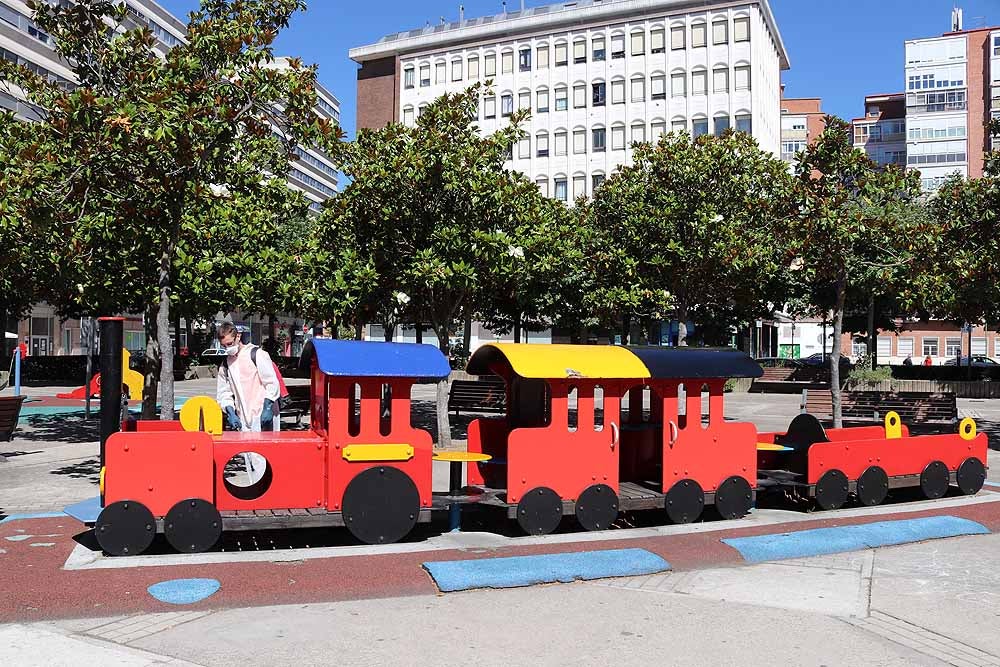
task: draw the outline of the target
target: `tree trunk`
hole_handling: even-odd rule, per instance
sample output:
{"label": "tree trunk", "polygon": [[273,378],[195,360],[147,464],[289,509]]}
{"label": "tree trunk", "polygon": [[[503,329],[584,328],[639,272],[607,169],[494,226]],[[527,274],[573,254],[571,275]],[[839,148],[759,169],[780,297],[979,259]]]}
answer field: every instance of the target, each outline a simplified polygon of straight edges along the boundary
{"label": "tree trunk", "polygon": [[470,354],[472,329],[472,319],[471,315],[466,315],[464,322],[463,333],[463,350],[466,355]]}
{"label": "tree trunk", "polygon": [[660,337],[660,328],[661,324],[659,320],[654,319],[650,319],[648,328],[647,339],[647,343],[651,345],[660,345],[661,342]]}
{"label": "tree trunk", "polygon": [[678,309],[677,313],[678,323],[678,347],[688,347],[687,337],[688,335],[687,326],[687,322],[688,312],[686,306]]}
{"label": "tree trunk", "polygon": [[868,347],[870,367],[872,369],[876,368],[878,363],[877,350],[877,336],[875,330],[875,296],[871,294],[870,298],[867,317],[868,341]]}
{"label": "tree trunk", "polygon": [[521,334],[522,324],[521,313],[519,310],[515,315],[514,319],[513,330],[513,343],[521,343]]}
{"label": "tree trunk", "polygon": [[622,322],[621,345],[629,345],[629,336],[631,328],[631,315],[622,315]]}
{"label": "tree trunk", "polygon": [[423,343],[423,326],[422,322],[415,322],[415,341],[418,345]]}
{"label": "tree trunk", "polygon": [[144,370],[144,380],[142,414],[142,420],[153,420],[156,416],[156,407],[158,395],[158,381],[160,370],[160,349],[157,337],[156,314],[156,308],[151,306],[147,310],[144,319],[144,326],[146,337],[146,356]]}
{"label": "tree trunk", "polygon": [[[451,445],[450,416],[448,410],[448,400],[450,385],[449,378],[445,379],[437,383],[436,394],[437,423],[438,435],[438,446],[447,450]],[[449,343],[447,327],[436,331],[438,338],[439,348],[447,357],[449,353]]]}
{"label": "tree trunk", "polygon": [[972,339],[973,323],[968,323],[968,334],[967,339],[968,345],[968,349],[967,380],[971,381],[973,377],[972,352]]}
{"label": "tree trunk", "polygon": [[[85,417],[88,421],[91,417],[91,397],[90,386],[93,375],[93,320],[89,315],[86,319],[86,341],[82,341],[86,360],[85,381],[84,386],[86,387],[85,408]],[[81,320],[81,334],[84,330],[84,324]]]}
{"label": "tree trunk", "polygon": [[278,324],[277,317],[272,314],[268,314],[268,325],[269,335],[275,350],[279,350],[280,355],[280,349],[278,346]]}
{"label": "tree trunk", "polygon": [[363,325],[359,318],[354,322],[355,330],[355,340],[359,340],[359,341],[363,339]]}
{"label": "tree trunk", "polygon": [[841,341],[843,326],[843,319],[846,296],[846,280],[842,278],[836,284],[836,303],[833,314],[833,339],[832,352],[830,358],[831,388],[831,397],[834,428],[842,428],[841,380],[840,374]]}
{"label": "tree trunk", "polygon": [[384,342],[392,342],[394,334],[395,328],[395,324],[387,322],[382,323],[384,334]]}
{"label": "tree trunk", "polygon": [[161,404],[160,419],[169,421],[174,419],[174,383],[173,368],[174,356],[170,338],[171,261],[173,251],[172,244],[166,247],[161,257],[159,280],[159,301],[156,318],[157,338],[160,350],[165,352],[161,354],[160,363]]}

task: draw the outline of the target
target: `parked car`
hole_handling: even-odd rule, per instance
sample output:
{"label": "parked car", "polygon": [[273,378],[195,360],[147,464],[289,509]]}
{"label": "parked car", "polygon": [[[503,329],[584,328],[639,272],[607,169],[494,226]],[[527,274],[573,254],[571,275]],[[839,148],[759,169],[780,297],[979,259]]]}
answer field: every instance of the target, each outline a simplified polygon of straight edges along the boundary
{"label": "parked car", "polygon": [[[985,355],[973,355],[971,358],[971,367],[977,367],[996,368],[1000,367],[1000,362],[997,361]],[[955,358],[949,358],[944,363],[944,365],[953,366],[957,365],[958,360]],[[961,358],[961,366],[969,366],[970,358],[967,356]]]}
{"label": "parked car", "polygon": [[[829,360],[830,354],[824,355],[821,353],[815,353],[800,360],[804,365],[813,366],[824,366],[829,365]],[[845,355],[841,355],[840,360],[840,366],[849,366],[851,363],[849,358]]]}

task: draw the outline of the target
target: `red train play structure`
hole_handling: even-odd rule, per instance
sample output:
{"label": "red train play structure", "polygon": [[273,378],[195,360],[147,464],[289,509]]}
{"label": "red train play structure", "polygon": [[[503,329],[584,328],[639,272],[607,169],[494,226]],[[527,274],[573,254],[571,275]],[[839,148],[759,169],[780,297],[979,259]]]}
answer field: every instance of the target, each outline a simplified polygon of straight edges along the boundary
{"label": "red train play structure", "polygon": [[[98,543],[111,555],[135,555],[147,549],[159,531],[178,551],[195,552],[213,548],[224,530],[342,526],[363,543],[390,543],[404,538],[418,522],[430,521],[432,512],[467,504],[498,508],[530,534],[552,533],[569,514],[587,531],[609,528],[622,511],[657,511],[665,524],[696,521],[708,507],[725,519],[741,518],[752,509],[758,489],[781,487],[813,500],[822,509],[840,508],[853,494],[861,505],[878,505],[892,488],[917,486],[927,498],[941,498],[953,484],[966,495],[978,492],[985,480],[987,439],[966,419],[955,434],[912,436],[891,412],[885,426],[826,430],[812,415],[798,415],[785,433],[757,433],[755,425],[724,420],[724,386],[727,379],[760,376],[761,368],[744,354],[733,350],[603,346],[494,344],[482,346],[469,361],[469,374],[500,376],[506,384],[507,414],[473,420],[468,429],[468,451],[456,456],[435,455],[430,434],[411,426],[410,391],[415,382],[440,380],[450,372],[446,359],[432,346],[315,339],[302,355],[311,372],[311,428],[307,431],[272,433],[222,433],[219,409],[210,399],[189,400],[178,422],[133,422],[107,439],[102,474],[102,510],[94,526]],[[467,461],[467,486],[442,494],[431,492],[433,459]]]}

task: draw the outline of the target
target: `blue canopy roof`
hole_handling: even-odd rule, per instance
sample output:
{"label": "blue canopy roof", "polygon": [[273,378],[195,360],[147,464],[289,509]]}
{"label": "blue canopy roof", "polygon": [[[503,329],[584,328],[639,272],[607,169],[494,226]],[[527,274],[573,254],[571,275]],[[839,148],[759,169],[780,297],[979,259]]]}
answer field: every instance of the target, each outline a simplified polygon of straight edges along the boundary
{"label": "blue canopy roof", "polygon": [[301,364],[308,365],[315,356],[320,370],[327,375],[353,377],[388,377],[438,380],[448,377],[451,368],[446,357],[435,346],[423,344],[336,340],[331,339],[311,339],[302,351]]}

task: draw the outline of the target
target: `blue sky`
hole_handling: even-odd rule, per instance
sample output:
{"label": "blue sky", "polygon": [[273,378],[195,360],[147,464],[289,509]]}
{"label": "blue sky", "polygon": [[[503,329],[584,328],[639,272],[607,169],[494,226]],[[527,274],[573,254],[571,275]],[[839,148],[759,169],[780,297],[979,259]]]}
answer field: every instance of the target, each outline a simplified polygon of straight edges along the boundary
{"label": "blue sky", "polygon": [[[789,97],[822,97],[823,110],[849,119],[862,114],[865,94],[896,92],[903,90],[903,40],[937,35],[949,30],[952,0],[843,0],[836,2],[813,0],[770,0],[793,67],[782,74]],[[384,35],[439,22],[441,15],[448,21],[457,20],[459,4],[464,4],[467,17],[500,13],[502,0],[308,0],[309,10],[294,17],[290,28],[280,36],[277,45],[278,55],[294,55],[319,66],[319,80],[341,100],[343,127],[353,138],[355,122],[356,66],[347,56],[349,48],[373,42]],[[1000,24],[1000,4],[995,0],[958,0],[965,13],[966,28]],[[198,4],[198,0],[158,0],[160,4],[183,20]],[[546,0],[527,0],[528,7],[550,3]],[[508,6],[513,9],[520,0],[508,0]]]}

